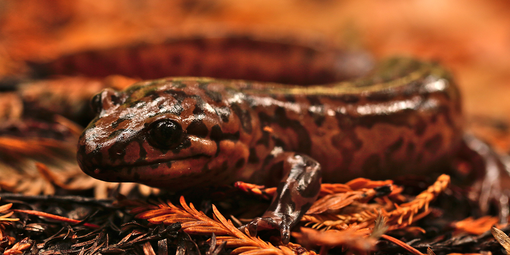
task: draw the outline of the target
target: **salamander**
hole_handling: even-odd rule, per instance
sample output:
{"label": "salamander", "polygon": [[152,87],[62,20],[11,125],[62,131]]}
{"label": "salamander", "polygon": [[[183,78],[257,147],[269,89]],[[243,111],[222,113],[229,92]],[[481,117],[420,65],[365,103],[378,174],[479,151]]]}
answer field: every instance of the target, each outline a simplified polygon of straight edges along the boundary
{"label": "salamander", "polygon": [[[402,58],[395,58],[384,61],[368,75],[319,85],[302,86],[276,83],[245,80],[196,77],[174,77],[138,82],[123,91],[105,90],[93,97],[92,106],[97,115],[80,136],[77,159],[84,173],[103,180],[119,182],[129,181],[174,190],[206,185],[232,184],[235,180],[277,186],[277,192],[265,214],[253,220],[248,226],[251,230],[270,228],[279,228],[284,243],[289,241],[289,232],[316,199],[322,182],[343,182],[358,177],[366,177],[374,179],[389,178],[406,174],[427,174],[450,165],[458,157],[482,159],[475,162],[483,171],[478,171],[483,188],[484,203],[498,195],[501,187],[493,177],[504,175],[504,167],[498,157],[486,144],[471,136],[464,134],[459,91],[449,74],[437,64]],[[320,74],[320,69],[297,68],[301,77]],[[240,68],[236,75],[246,70]],[[314,56],[308,56],[313,63]]]}

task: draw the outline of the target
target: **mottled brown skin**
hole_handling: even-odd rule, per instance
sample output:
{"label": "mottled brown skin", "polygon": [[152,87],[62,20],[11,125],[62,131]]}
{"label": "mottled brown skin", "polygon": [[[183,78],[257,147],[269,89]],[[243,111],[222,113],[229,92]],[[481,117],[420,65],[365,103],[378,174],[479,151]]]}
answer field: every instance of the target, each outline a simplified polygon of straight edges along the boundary
{"label": "mottled brown skin", "polygon": [[[141,82],[122,92],[106,90],[94,97],[93,105],[98,115],[83,132],[79,142],[78,161],[82,169],[91,176],[108,181],[131,181],[172,190],[176,190],[203,185],[232,183],[238,180],[277,186],[278,191],[266,213],[249,224],[250,229],[277,227],[281,230],[283,242],[288,242],[290,229],[308,209],[315,200],[320,189],[321,179],[327,182],[342,182],[358,177],[366,177],[375,179],[390,178],[408,173],[427,174],[433,169],[448,165],[462,152],[481,155],[479,141],[464,143],[459,94],[455,85],[441,68],[433,64],[406,59],[393,59],[384,63],[368,77],[352,81],[305,87],[301,86],[233,80],[221,80],[206,78],[170,78]],[[488,169],[487,173],[503,173],[503,167],[484,167],[483,159],[481,168]],[[300,74],[307,77],[306,68],[296,68],[306,73]]]}
{"label": "mottled brown skin", "polygon": [[113,74],[145,79],[155,79],[164,77],[179,76],[210,77],[228,79],[239,79],[296,84],[320,84],[348,79],[365,74],[371,69],[371,59],[366,53],[340,50],[325,44],[321,44],[312,40],[302,40],[279,38],[270,38],[252,35],[224,35],[220,37],[193,36],[170,39],[160,44],[139,43],[110,49],[85,51],[61,57],[45,63],[32,63],[33,76],[70,75],[77,75],[91,77],[105,77]]}

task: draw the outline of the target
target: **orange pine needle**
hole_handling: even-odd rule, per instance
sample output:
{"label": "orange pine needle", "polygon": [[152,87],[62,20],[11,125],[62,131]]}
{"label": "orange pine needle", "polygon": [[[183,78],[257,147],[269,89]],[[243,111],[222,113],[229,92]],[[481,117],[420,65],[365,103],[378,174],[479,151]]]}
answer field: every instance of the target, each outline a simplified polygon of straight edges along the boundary
{"label": "orange pine needle", "polygon": [[[389,230],[393,230],[405,227],[424,217],[429,213],[428,204],[437,197],[440,193],[446,189],[450,181],[449,175],[441,175],[428,189],[419,194],[414,200],[400,205],[394,204],[394,209],[388,212],[381,204],[369,209],[347,214],[335,214],[305,215],[301,221],[308,222],[307,225],[313,224],[313,227],[331,229],[329,228],[345,229],[354,223],[364,227],[372,227],[379,213],[387,219]],[[357,180],[353,186],[361,187],[361,183],[370,183],[363,180]]]}
{"label": "orange pine needle", "polygon": [[312,251],[307,251],[302,247],[298,245],[289,243],[288,245],[276,247],[270,243],[264,241],[257,237],[250,236],[247,229],[243,232],[237,228],[219,212],[216,206],[212,205],[213,219],[210,218],[202,212],[198,211],[192,204],[187,204],[183,196],[181,196],[180,201],[181,207],[176,206],[169,202],[164,203],[160,203],[156,206],[152,205],[139,205],[131,211],[139,212],[135,217],[141,219],[145,219],[151,223],[156,224],[169,224],[181,222],[181,227],[184,232],[191,234],[210,234],[214,233],[218,244],[225,242],[227,247],[237,247],[231,254],[277,254],[281,255],[288,254],[316,254]]}
{"label": "orange pine needle", "polygon": [[456,229],[456,233],[462,233],[462,232],[474,235],[480,235],[488,231],[499,222],[499,218],[491,216],[484,216],[474,220],[471,216],[463,220],[456,222],[451,225]]}
{"label": "orange pine needle", "polygon": [[395,244],[416,255],[426,255],[405,243],[393,237],[383,234],[381,237]]}
{"label": "orange pine needle", "polygon": [[[13,209],[14,212],[23,213],[27,214],[46,218],[51,219],[58,221],[68,222],[70,223],[77,224],[82,223],[81,221],[72,219],[65,217],[51,214],[43,212],[38,211],[24,210],[17,209]],[[101,227],[100,226],[90,223],[84,223],[81,225],[88,227],[97,229]]]}
{"label": "orange pine needle", "polygon": [[27,237],[25,238],[19,242],[13,245],[14,246],[10,248],[6,250],[5,250],[3,254],[6,255],[23,254],[24,252],[22,251],[29,249],[33,244],[35,242]]}

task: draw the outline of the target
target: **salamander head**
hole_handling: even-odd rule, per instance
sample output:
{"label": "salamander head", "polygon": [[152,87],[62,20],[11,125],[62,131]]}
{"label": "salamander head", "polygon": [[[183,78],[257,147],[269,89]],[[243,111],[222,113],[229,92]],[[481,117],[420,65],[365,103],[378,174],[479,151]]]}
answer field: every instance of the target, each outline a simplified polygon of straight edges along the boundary
{"label": "salamander head", "polygon": [[97,116],[84,131],[80,138],[77,159],[82,170],[93,177],[108,181],[125,181],[142,183],[153,186],[175,190],[194,186],[213,181],[214,183],[230,181],[234,174],[228,172],[233,168],[229,162],[234,157],[238,160],[246,161],[247,153],[239,153],[247,150],[239,140],[240,135],[238,120],[230,115],[229,107],[222,97],[222,86],[211,86],[207,80],[192,78],[183,78],[179,79],[167,79],[138,83],[122,92],[107,89],[96,95],[91,101]]}

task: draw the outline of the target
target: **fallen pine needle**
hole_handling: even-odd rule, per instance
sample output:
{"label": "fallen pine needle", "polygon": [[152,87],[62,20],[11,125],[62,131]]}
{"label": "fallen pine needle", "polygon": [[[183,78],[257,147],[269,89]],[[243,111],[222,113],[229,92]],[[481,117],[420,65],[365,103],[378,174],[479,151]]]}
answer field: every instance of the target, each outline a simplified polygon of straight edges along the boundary
{"label": "fallen pine needle", "polygon": [[456,229],[456,233],[467,233],[473,235],[480,235],[488,231],[499,222],[499,218],[491,216],[484,216],[474,220],[471,216],[463,220],[456,222],[451,225]]}
{"label": "fallen pine needle", "polygon": [[333,247],[341,246],[347,248],[359,251],[372,251],[377,243],[377,238],[371,237],[370,238],[371,230],[367,228],[360,229],[354,227],[349,229],[340,231],[338,230],[334,230],[320,231],[309,228],[301,228],[301,232],[293,233],[293,236],[302,244],[306,247],[316,245],[320,246]]}
{"label": "fallen pine needle", "polygon": [[12,211],[19,213],[23,213],[36,216],[42,217],[59,221],[67,222],[75,224],[80,224],[80,223],[84,226],[97,229],[101,227],[100,226],[90,223],[82,223],[81,221],[68,218],[61,216],[51,214],[43,212],[37,211],[27,210],[13,209]]}
{"label": "fallen pine needle", "polygon": [[381,214],[386,218],[389,230],[393,230],[403,228],[424,217],[430,212],[428,208],[429,203],[437,197],[442,192],[447,188],[450,182],[450,177],[447,175],[440,175],[435,183],[428,187],[428,189],[422,192],[411,201],[400,205],[394,204],[395,209],[388,211],[383,208],[383,206],[353,213],[347,214],[332,214],[310,215],[305,215],[302,219],[307,225],[311,225],[315,228],[326,228],[324,229],[336,228],[341,230],[349,228],[350,225],[357,224],[364,227],[373,227],[375,221],[379,214]]}
{"label": "fallen pine needle", "polygon": [[19,242],[13,245],[14,246],[10,248],[6,250],[5,250],[3,254],[5,255],[24,254],[24,252],[22,251],[29,249],[34,243],[35,242],[27,237],[25,238]]}
{"label": "fallen pine needle", "polygon": [[299,245],[290,243],[286,245],[281,245],[275,246],[272,244],[264,241],[257,237],[250,236],[246,228],[244,232],[235,227],[230,220],[228,220],[217,210],[216,206],[212,205],[213,219],[210,218],[202,212],[198,211],[192,204],[187,205],[185,199],[181,195],[180,200],[181,207],[176,206],[169,202],[161,202],[157,205],[147,205],[140,204],[140,207],[132,209],[132,212],[137,212],[136,218],[145,219],[151,223],[156,224],[165,224],[167,225],[180,222],[182,230],[189,234],[215,234],[218,245],[225,241],[227,247],[236,248],[232,252],[232,254],[305,254],[316,254],[312,251],[308,251]]}
{"label": "fallen pine needle", "polygon": [[400,240],[390,236],[383,234],[381,237],[395,244],[416,255],[426,255],[405,243]]}

